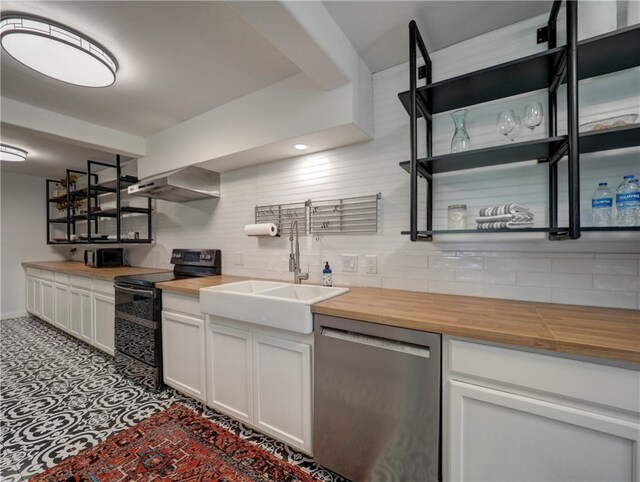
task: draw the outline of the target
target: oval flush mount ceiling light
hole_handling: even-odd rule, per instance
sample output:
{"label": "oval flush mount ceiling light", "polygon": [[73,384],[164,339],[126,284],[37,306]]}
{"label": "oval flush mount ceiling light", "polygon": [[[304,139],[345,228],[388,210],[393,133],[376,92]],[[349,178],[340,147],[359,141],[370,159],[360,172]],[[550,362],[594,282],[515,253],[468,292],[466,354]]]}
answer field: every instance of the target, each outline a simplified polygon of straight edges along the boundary
{"label": "oval flush mount ceiling light", "polygon": [[114,83],[116,77],[117,65],[115,58],[105,49],[94,41],[71,29],[42,18],[19,14],[5,14],[0,21],[0,42],[7,53],[21,63],[45,75],[64,82],[87,87],[105,87]]}
{"label": "oval flush mount ceiling light", "polygon": [[293,147],[298,150],[305,150],[309,148],[309,146],[305,144],[299,143],[298,144],[294,144]]}
{"label": "oval flush mount ceiling light", "polygon": [[25,161],[28,153],[24,150],[16,147],[4,144],[0,144],[0,161],[4,161],[17,162]]}

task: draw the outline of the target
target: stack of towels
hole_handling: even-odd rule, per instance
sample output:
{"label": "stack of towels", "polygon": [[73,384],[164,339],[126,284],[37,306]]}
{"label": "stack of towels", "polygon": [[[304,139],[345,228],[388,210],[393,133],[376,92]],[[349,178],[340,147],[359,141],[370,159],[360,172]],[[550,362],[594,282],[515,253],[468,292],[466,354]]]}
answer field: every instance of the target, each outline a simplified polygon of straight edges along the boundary
{"label": "stack of towels", "polygon": [[481,230],[486,229],[510,229],[528,227],[532,227],[534,215],[529,209],[514,203],[500,205],[482,208],[479,212],[480,217],[476,219],[477,229]]}

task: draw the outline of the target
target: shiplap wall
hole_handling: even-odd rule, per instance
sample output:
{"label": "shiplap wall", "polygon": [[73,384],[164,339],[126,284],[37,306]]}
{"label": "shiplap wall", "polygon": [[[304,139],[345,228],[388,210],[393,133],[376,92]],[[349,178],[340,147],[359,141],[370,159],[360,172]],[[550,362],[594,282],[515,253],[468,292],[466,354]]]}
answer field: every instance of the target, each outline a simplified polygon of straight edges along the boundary
{"label": "shiplap wall", "polygon": [[[168,260],[172,248],[220,248],[223,252],[223,273],[246,276],[291,279],[288,269],[289,242],[287,238],[250,238],[243,235],[243,225],[253,222],[254,205],[365,195],[378,192],[382,194],[378,234],[367,235],[301,237],[301,261],[304,269],[309,264],[311,282],[321,283],[323,261],[330,260],[336,285],[369,286],[501,298],[639,309],[640,235],[585,235],[580,241],[550,242],[542,235],[483,235],[439,237],[434,243],[412,243],[399,232],[408,228],[409,177],[397,164],[409,156],[408,117],[397,98],[397,93],[408,89],[408,63],[374,74],[374,141],[227,172],[221,175],[221,199],[180,204],[158,201],[154,220],[157,244],[151,249],[129,252],[132,263],[170,268]],[[435,189],[435,227],[445,226],[446,205],[465,202],[469,209],[469,225],[474,226],[474,217],[479,207],[502,202],[518,202],[533,209],[538,225],[547,223],[547,166],[530,164],[436,176]],[[535,30],[547,20],[540,16],[433,53],[435,81],[523,56],[547,47],[535,44]],[[636,69],[580,83],[581,122],[640,110],[639,73]],[[640,174],[639,149],[632,149],[583,157],[581,177],[582,216],[589,226],[591,195],[598,181],[605,180],[616,187],[625,173]],[[526,102],[546,99],[542,91],[469,108],[469,131],[474,148],[503,143],[495,127],[496,112],[508,107],[521,112]],[[434,119],[434,153],[447,153],[454,126],[447,112]],[[358,273],[341,273],[341,254],[358,254]],[[378,255],[378,274],[365,274],[365,255]],[[544,125],[533,134],[538,138],[547,135]],[[567,114],[560,112],[559,118],[561,126]]]}

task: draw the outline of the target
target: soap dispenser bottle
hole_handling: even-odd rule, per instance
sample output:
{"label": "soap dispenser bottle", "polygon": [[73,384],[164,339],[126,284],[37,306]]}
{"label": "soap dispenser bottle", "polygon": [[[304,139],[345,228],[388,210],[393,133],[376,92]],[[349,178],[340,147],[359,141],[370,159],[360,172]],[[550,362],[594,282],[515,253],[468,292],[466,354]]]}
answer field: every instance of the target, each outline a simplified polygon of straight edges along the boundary
{"label": "soap dispenser bottle", "polygon": [[325,266],[323,270],[323,286],[327,287],[331,287],[332,285],[332,271],[329,265],[328,261],[325,261]]}

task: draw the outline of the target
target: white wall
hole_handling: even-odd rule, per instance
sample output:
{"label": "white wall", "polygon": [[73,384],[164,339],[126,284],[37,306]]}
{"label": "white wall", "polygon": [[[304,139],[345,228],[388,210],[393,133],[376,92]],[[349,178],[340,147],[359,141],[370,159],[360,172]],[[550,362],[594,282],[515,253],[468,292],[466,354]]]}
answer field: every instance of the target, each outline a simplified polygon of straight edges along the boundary
{"label": "white wall", "polygon": [[[223,249],[223,272],[227,274],[288,279],[288,238],[255,239],[243,236],[242,225],[253,222],[254,205],[382,193],[379,233],[368,235],[306,237],[301,240],[302,265],[310,264],[311,282],[321,282],[322,261],[329,260],[333,268],[335,285],[369,286],[489,297],[639,309],[640,236],[636,234],[586,235],[579,241],[551,242],[542,235],[479,235],[438,238],[434,243],[412,243],[399,232],[408,228],[409,177],[397,164],[409,156],[408,117],[397,98],[397,93],[408,89],[408,68],[407,63],[374,75],[374,117],[375,139],[371,142],[222,173],[221,199],[179,204],[158,201],[155,223],[157,245],[149,251],[132,252],[131,261],[146,265],[167,267],[171,248],[206,247]],[[479,206],[509,201],[525,204],[534,211],[538,226],[546,224],[546,165],[528,165],[436,176],[435,199],[436,227],[442,226],[447,204],[466,202],[471,226]],[[546,47],[535,43],[535,29],[546,22],[542,16],[478,37],[433,54],[435,81],[536,52]],[[640,110],[638,69],[580,83],[582,121]],[[599,179],[617,185],[625,173],[640,174],[640,159],[638,148],[582,157],[582,216],[588,226],[590,197]],[[509,106],[520,111],[527,102],[544,98],[543,91],[470,108],[469,131],[475,148],[503,143],[494,126],[496,113]],[[434,153],[446,153],[454,130],[448,112],[436,117],[434,129]],[[359,273],[349,274],[340,272],[340,255],[344,253],[359,255]],[[378,274],[365,275],[364,255],[378,255]],[[536,138],[547,135],[543,127],[535,133]],[[566,119],[560,112],[560,125]]]}
{"label": "white wall", "polygon": [[68,248],[51,247],[46,244],[46,215],[45,178],[5,172],[1,172],[0,211],[0,269],[1,273],[0,290],[1,294],[0,309],[2,318],[25,314],[25,284],[24,271],[21,265],[21,261],[39,261],[65,259],[65,254]]}

